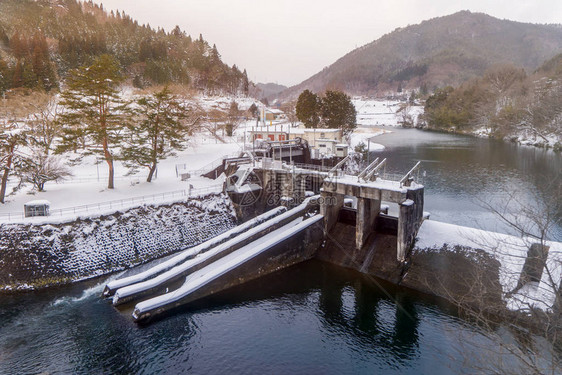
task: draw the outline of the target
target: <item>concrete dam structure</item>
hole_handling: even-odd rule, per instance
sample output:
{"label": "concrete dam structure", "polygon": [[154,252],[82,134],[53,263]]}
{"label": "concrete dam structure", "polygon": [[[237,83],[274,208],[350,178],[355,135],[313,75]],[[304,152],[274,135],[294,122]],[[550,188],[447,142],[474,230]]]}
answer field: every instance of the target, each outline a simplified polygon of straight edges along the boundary
{"label": "concrete dam structure", "polygon": [[[375,160],[357,175],[347,174],[343,168],[348,159],[344,159],[333,168],[322,168],[318,166],[292,165],[269,159],[257,160],[251,156],[246,159],[237,159],[233,165],[222,165],[223,171],[229,170],[225,188],[240,216],[249,221],[195,247],[182,251],[177,255],[141,273],[108,283],[103,293],[119,309],[132,310],[133,321],[141,323],[146,322],[167,311],[286,267],[316,257],[323,259],[341,256],[364,263],[370,256],[373,261],[375,251],[384,252],[387,256],[377,258],[389,260],[393,268],[402,264],[408,249],[412,245],[423,218],[423,186],[415,183],[413,177],[419,163],[399,181],[385,180],[378,176],[387,161]],[[388,207],[381,202],[397,204],[398,217],[388,216]],[[372,242],[379,236],[391,238],[389,247],[387,242]]]}

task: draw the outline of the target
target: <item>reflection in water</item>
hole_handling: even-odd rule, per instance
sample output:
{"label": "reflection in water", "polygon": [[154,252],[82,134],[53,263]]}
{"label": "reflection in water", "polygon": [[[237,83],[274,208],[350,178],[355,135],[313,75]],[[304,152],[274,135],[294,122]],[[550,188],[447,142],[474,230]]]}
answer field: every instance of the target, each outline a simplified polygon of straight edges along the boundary
{"label": "reflection in water", "polygon": [[398,354],[402,359],[406,359],[413,355],[417,354],[418,332],[419,319],[417,315],[417,311],[414,303],[409,297],[402,295],[398,295],[396,302],[396,318],[393,333],[393,341],[392,346],[396,348]]}
{"label": "reflection in water", "polygon": [[[12,374],[45,372],[52,373],[152,373],[163,371],[171,373],[220,373],[227,370],[234,373],[326,373],[341,374],[372,373],[378,371],[404,373],[448,373],[457,366],[449,360],[448,353],[437,353],[435,347],[447,334],[439,325],[446,320],[458,330],[475,334],[472,330],[439,310],[429,309],[407,293],[385,284],[386,291],[356,272],[316,261],[310,261],[203,300],[146,327],[139,328],[126,316],[121,315],[107,302],[94,295],[85,298],[66,298],[64,303],[54,303],[64,296],[81,296],[84,284],[36,293],[35,298],[25,295],[9,297],[7,303],[0,305],[0,316],[6,318],[0,322],[0,373]],[[397,309],[395,300],[399,301],[403,309]],[[433,356],[440,358],[437,365]]]}
{"label": "reflection in water", "polygon": [[[415,358],[418,354],[418,330],[419,321],[415,304],[412,299],[401,292],[395,292],[390,300],[387,296],[383,297],[383,292],[366,279],[356,279],[352,284],[346,279],[336,277],[342,271],[330,268],[324,270],[324,280],[320,288],[319,307],[322,312],[326,329],[337,327],[342,331],[354,333],[349,338],[353,340],[353,346],[369,351],[375,348],[385,348],[386,354],[393,358],[387,358],[389,363],[407,363],[405,361]],[[345,308],[345,293],[348,289],[353,292],[354,314],[346,319]],[[379,309],[380,304],[390,308]]]}

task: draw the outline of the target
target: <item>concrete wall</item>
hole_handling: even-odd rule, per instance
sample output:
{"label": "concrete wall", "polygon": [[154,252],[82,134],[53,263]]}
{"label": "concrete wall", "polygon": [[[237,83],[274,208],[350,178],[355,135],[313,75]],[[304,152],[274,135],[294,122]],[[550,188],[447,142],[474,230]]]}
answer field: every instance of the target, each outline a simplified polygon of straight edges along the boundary
{"label": "concrete wall", "polygon": [[338,219],[339,213],[343,206],[344,200],[344,196],[340,194],[334,194],[326,191],[322,191],[321,196],[322,203],[320,205],[320,212],[324,217],[324,222],[325,232],[328,233],[333,227],[336,223]]}
{"label": "concrete wall", "polygon": [[375,229],[375,222],[380,212],[381,201],[379,200],[364,198],[357,198],[357,207],[356,230],[356,250],[360,250],[368,237]]}
{"label": "concrete wall", "polygon": [[407,195],[407,200],[400,204],[399,215],[397,241],[397,259],[400,261],[404,261],[408,251],[413,245],[423,218],[424,192],[424,188],[422,187],[416,189],[408,190]]}
{"label": "concrete wall", "polygon": [[60,224],[4,224],[0,225],[0,291],[37,288],[57,284],[61,284],[105,274],[129,267],[193,246],[213,237],[235,226],[236,219],[232,205],[225,195],[208,195],[191,201],[159,206],[144,206],[109,215],[76,220]]}

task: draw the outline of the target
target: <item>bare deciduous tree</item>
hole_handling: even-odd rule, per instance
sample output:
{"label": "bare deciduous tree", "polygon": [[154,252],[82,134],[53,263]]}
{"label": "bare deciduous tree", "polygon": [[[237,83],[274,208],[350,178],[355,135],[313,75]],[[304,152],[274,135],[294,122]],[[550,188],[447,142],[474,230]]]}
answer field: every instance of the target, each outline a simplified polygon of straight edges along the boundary
{"label": "bare deciduous tree", "polygon": [[72,176],[71,172],[62,162],[59,157],[47,154],[37,150],[32,156],[21,160],[21,164],[18,170],[18,174],[21,177],[22,181],[30,183],[40,192],[44,191],[44,186],[47,182],[54,181],[56,182],[61,181],[68,177]]}

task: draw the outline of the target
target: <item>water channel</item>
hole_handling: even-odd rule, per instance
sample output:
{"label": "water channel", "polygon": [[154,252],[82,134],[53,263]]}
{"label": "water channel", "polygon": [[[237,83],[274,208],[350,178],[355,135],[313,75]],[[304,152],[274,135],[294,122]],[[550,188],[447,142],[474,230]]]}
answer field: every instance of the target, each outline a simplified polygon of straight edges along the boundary
{"label": "water channel", "polygon": [[[138,327],[99,297],[107,277],[44,291],[0,297],[0,374],[73,373],[173,374],[180,373],[208,374],[223,373],[246,374],[367,374],[378,373],[419,374],[480,373],[492,363],[498,363],[496,342],[483,334],[480,328],[458,318],[450,307],[437,301],[342,268],[311,260],[199,302],[145,327]],[[430,212],[432,219],[492,230],[505,230],[494,216],[481,207],[480,198],[502,199],[514,186],[525,199],[532,201],[543,177],[554,176],[562,171],[562,156],[553,152],[469,137],[412,130],[395,129],[393,133],[374,139],[387,147],[376,156],[388,157],[388,172],[404,172],[418,160],[422,160],[426,192],[426,210]],[[500,363],[511,363],[509,356]],[[562,231],[558,226],[555,230],[558,236]]]}

